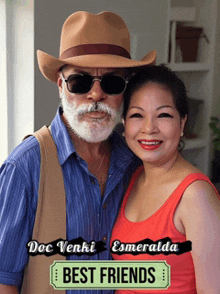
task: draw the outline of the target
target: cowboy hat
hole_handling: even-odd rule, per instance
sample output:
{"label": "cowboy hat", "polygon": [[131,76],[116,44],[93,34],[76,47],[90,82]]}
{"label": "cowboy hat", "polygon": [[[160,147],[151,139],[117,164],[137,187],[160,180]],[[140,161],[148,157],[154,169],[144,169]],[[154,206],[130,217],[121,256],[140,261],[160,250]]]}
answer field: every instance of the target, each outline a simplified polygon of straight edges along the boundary
{"label": "cowboy hat", "polygon": [[154,64],[156,59],[156,50],[152,51],[148,54],[140,61],[132,60],[130,56],[130,38],[128,29],[121,17],[114,13],[110,12],[102,12],[99,14],[93,14],[83,11],[79,11],[69,16],[65,22],[62,28],[60,44],[60,54],[58,59],[40,50],[37,50],[37,57],[40,70],[45,77],[51,81],[57,82],[57,74],[60,68],[65,65],[68,64],[79,67],[106,68],[127,68],[144,66]]}

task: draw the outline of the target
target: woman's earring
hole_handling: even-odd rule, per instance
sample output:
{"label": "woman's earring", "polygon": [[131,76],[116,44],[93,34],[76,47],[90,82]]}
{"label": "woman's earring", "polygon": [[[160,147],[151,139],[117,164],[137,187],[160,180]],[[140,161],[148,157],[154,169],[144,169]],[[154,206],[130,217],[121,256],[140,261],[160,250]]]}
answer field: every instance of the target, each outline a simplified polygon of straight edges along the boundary
{"label": "woman's earring", "polygon": [[122,136],[125,137],[125,132],[124,133],[123,131]]}

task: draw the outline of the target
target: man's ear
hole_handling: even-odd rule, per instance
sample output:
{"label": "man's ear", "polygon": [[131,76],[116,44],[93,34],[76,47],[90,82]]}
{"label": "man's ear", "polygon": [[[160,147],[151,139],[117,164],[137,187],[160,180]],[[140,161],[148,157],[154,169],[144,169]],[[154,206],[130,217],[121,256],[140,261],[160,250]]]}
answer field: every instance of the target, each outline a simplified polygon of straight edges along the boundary
{"label": "man's ear", "polygon": [[63,90],[63,81],[60,73],[58,73],[57,76],[57,84],[59,92],[60,98]]}

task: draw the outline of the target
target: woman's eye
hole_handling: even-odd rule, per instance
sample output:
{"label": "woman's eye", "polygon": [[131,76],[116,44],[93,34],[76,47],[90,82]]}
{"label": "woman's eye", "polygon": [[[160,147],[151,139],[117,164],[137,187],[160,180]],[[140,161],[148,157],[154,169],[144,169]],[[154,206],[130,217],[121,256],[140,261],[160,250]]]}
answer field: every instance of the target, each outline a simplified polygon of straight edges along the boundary
{"label": "woman's eye", "polygon": [[133,113],[135,114],[130,115],[130,118],[141,118],[142,116],[142,115],[138,113]]}
{"label": "woman's eye", "polygon": [[167,113],[161,113],[161,115],[160,113],[158,117],[161,118],[167,118],[168,117],[173,118],[173,116],[171,114]]}

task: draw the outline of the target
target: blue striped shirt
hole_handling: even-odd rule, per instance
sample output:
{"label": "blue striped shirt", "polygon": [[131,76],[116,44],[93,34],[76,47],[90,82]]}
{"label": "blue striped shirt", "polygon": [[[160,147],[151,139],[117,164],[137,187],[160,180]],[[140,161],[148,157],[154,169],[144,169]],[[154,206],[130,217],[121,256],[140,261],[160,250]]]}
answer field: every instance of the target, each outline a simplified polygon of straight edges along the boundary
{"label": "blue striped shirt", "polygon": [[[93,241],[105,241],[107,250],[92,256],[84,255],[80,256],[72,255],[66,258],[72,260],[106,260],[111,259],[109,248],[109,243],[111,231],[120,206],[122,197],[127,187],[130,178],[133,172],[139,164],[139,161],[127,147],[118,134],[114,132],[110,138],[111,142],[111,158],[106,188],[102,198],[101,193],[97,179],[89,172],[86,162],[81,158],[77,154],[73,144],[61,117],[62,110],[60,108],[51,124],[51,132],[57,148],[59,162],[62,168],[66,193],[67,225],[67,239],[70,240],[81,237],[88,242]],[[21,286],[22,281],[22,277],[24,269],[28,261],[28,257],[26,245],[31,238],[33,229],[38,198],[38,191],[40,171],[40,150],[38,142],[35,137],[31,136],[14,149],[2,166],[0,172],[0,283],[4,284]],[[74,293],[101,293],[107,291],[95,290],[75,290]],[[74,292],[68,289],[67,294]]]}

